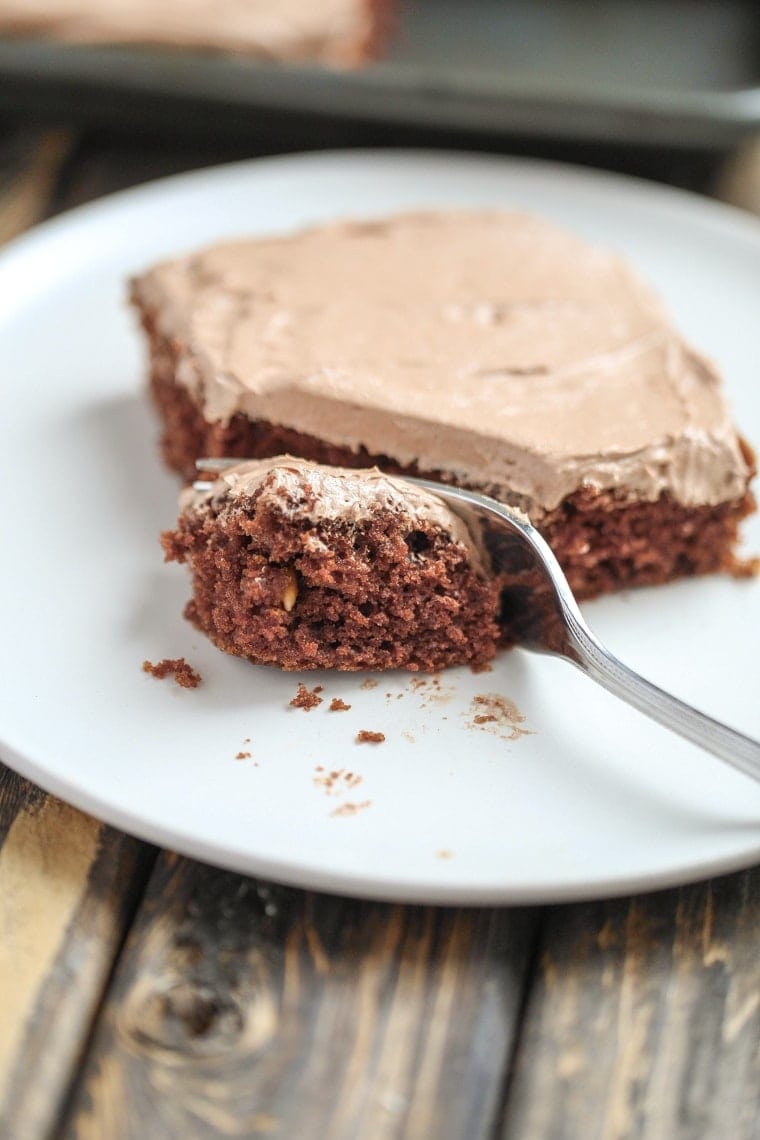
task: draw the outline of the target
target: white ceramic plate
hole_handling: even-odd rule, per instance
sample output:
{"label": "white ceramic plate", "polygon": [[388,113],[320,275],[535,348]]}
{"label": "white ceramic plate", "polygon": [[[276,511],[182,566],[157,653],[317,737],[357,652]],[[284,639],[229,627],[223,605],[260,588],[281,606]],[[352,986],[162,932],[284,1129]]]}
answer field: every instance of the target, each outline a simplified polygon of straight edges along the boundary
{"label": "white ceramic plate", "polygon": [[[313,675],[303,679],[352,704],[348,713],[288,708],[299,678],[226,658],[180,617],[189,584],[183,568],[163,565],[156,535],[175,520],[176,483],[157,463],[154,424],[143,393],[145,356],[124,297],[124,277],[154,260],[224,236],[284,230],[320,219],[421,206],[523,207],[551,216],[597,242],[622,249],[664,295],[687,334],[722,365],[739,424],[760,442],[760,227],[750,219],[696,198],[633,181],[556,166],[478,157],[391,152],[326,154],[264,160],[176,178],[104,200],[47,224],[9,248],[0,259],[0,356],[3,391],[3,539],[0,566],[1,752],[10,764],[51,791],[133,834],[216,863],[292,883],[376,897],[469,903],[568,899],[664,885],[750,864],[760,856],[760,788],[748,779],[644,719],[561,662],[513,651],[479,677],[460,669],[418,688],[407,674],[382,675],[371,689],[365,676]],[[624,660],[662,685],[750,734],[760,736],[757,633],[760,628],[760,584],[714,579],[618,596],[585,607],[592,626]],[[471,698],[492,691],[514,700],[532,733],[511,741],[471,722]],[[182,655],[203,673],[204,685],[191,691],[143,674],[141,662]],[[356,744],[359,729],[384,731],[384,745]],[[324,774],[343,770],[329,790]]]}

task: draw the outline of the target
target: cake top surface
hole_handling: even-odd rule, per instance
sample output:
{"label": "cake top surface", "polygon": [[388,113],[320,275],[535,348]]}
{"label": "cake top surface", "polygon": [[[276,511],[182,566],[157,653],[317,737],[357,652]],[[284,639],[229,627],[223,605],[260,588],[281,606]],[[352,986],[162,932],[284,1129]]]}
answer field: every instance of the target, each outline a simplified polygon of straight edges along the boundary
{"label": "cake top surface", "polygon": [[720,501],[743,494],[748,476],[714,368],[682,342],[659,302],[619,257],[596,249],[548,223],[529,216],[496,212],[417,212],[382,220],[333,223],[288,236],[230,242],[156,268],[135,282],[137,300],[155,313],[159,329],[180,345],[179,380],[201,398],[207,419],[225,421],[238,412],[306,432],[337,445],[358,447],[430,470],[444,470],[498,492],[508,486],[528,509],[550,509],[584,480],[602,487],[620,487],[655,499],[665,489],[686,503]]}
{"label": "cake top surface", "polygon": [[331,43],[339,54],[344,37],[362,37],[367,33],[370,16],[367,0],[320,0],[319,4],[298,0],[195,0],[0,0],[0,27],[12,26],[22,30],[41,30],[69,39],[156,41],[190,46],[203,45],[235,51],[253,51],[279,59],[296,58],[329,54]]}
{"label": "cake top surface", "polygon": [[461,521],[440,498],[408,480],[383,473],[377,468],[356,469],[324,465],[290,455],[283,455],[270,458],[243,460],[221,472],[208,490],[196,490],[191,487],[182,492],[181,501],[184,508],[196,508],[212,500],[220,500],[230,504],[258,494],[260,499],[273,505],[279,512],[316,522],[340,520],[356,523],[364,520],[381,510],[402,512],[413,520],[426,521],[449,530]]}
{"label": "cake top surface", "polygon": [[376,468],[352,469],[321,465],[285,454],[269,459],[245,460],[221,473],[208,490],[198,491],[190,487],[182,492],[180,503],[182,510],[201,509],[212,502],[225,508],[233,508],[256,495],[258,505],[268,505],[287,517],[318,523],[323,522],[361,523],[384,511],[405,516],[411,524],[430,524],[447,532],[452,539],[477,552],[480,561],[480,545],[464,521],[437,496],[406,480],[385,474]]}

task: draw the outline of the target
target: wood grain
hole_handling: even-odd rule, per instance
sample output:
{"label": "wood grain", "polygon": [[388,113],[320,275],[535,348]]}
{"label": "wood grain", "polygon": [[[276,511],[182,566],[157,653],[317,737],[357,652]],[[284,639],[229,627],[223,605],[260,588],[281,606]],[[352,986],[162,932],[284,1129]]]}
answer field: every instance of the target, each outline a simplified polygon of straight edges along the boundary
{"label": "wood grain", "polygon": [[73,135],[63,129],[37,132],[19,132],[0,140],[0,245],[17,236],[45,216],[54,197],[60,172],[73,147]]}
{"label": "wood grain", "polygon": [[0,1136],[20,1140],[46,1138],[59,1117],[114,961],[149,868],[149,849],[78,812],[0,767],[0,1078]]}
{"label": "wood grain", "polygon": [[547,915],[510,1090],[502,1140],[693,1140],[758,1140],[760,1127],[760,870],[641,898],[556,909]]}
{"label": "wood grain", "polygon": [[363,903],[269,886],[167,855],[160,860],[107,1001],[64,1136],[81,1140],[143,1138],[149,1120],[151,1140],[271,1136],[309,1138],[398,1137],[475,1140],[493,1134],[537,915],[530,911],[442,910]]}
{"label": "wood grain", "polygon": [[760,215],[760,136],[755,136],[750,138],[733,152],[725,162],[718,176],[715,189],[717,196],[730,204],[751,212]]}

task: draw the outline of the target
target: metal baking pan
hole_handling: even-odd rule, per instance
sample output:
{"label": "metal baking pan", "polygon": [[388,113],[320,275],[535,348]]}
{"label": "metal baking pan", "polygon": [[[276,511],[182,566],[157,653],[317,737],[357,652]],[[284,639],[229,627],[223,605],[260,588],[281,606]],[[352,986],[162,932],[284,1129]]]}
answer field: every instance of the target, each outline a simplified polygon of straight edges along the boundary
{"label": "metal baking pan", "polygon": [[176,116],[184,105],[212,112],[222,126],[225,116],[275,111],[328,116],[332,118],[570,140],[716,148],[726,148],[760,128],[760,10],[754,0],[440,0],[402,0],[396,35],[385,60],[352,72],[266,64],[244,58],[148,48],[66,46],[53,41],[8,39],[0,40],[0,112],[34,108],[86,115],[92,108],[124,118],[163,104]]}

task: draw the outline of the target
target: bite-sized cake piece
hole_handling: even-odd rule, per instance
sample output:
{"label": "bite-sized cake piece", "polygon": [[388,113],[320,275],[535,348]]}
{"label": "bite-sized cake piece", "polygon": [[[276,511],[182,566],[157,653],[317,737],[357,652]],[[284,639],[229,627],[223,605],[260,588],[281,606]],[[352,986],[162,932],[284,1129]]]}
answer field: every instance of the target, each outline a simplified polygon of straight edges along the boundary
{"label": "bite-sized cake piece", "polygon": [[680,575],[734,568],[738,521],[750,511],[751,454],[733,427],[715,367],[682,341],[658,301],[619,257],[593,248],[550,224],[524,215],[495,212],[402,214],[385,220],[334,223],[291,235],[228,243],[158,266],[133,282],[133,296],[151,343],[153,396],[163,418],[165,458],[188,477],[198,455],[264,456],[288,451],[316,461],[427,475],[487,492],[524,510],[550,542],[578,595],[586,596],[623,586],[665,581]]}
{"label": "bite-sized cake piece", "polygon": [[330,469],[286,456],[245,462],[224,472],[206,491],[184,491],[177,529],[161,536],[167,559],[188,563],[193,577],[193,596],[186,613],[223,651],[291,670],[330,668],[345,670],[401,668],[430,671],[457,664],[485,665],[494,655],[500,636],[497,620],[499,592],[477,540],[461,520],[433,495],[377,470]]}
{"label": "bite-sized cake piece", "polygon": [[214,4],[206,0],[0,0],[0,32],[47,35],[77,43],[140,43],[221,51],[277,61],[319,61],[340,66],[358,64],[378,53],[384,41],[392,0],[218,0]]}

